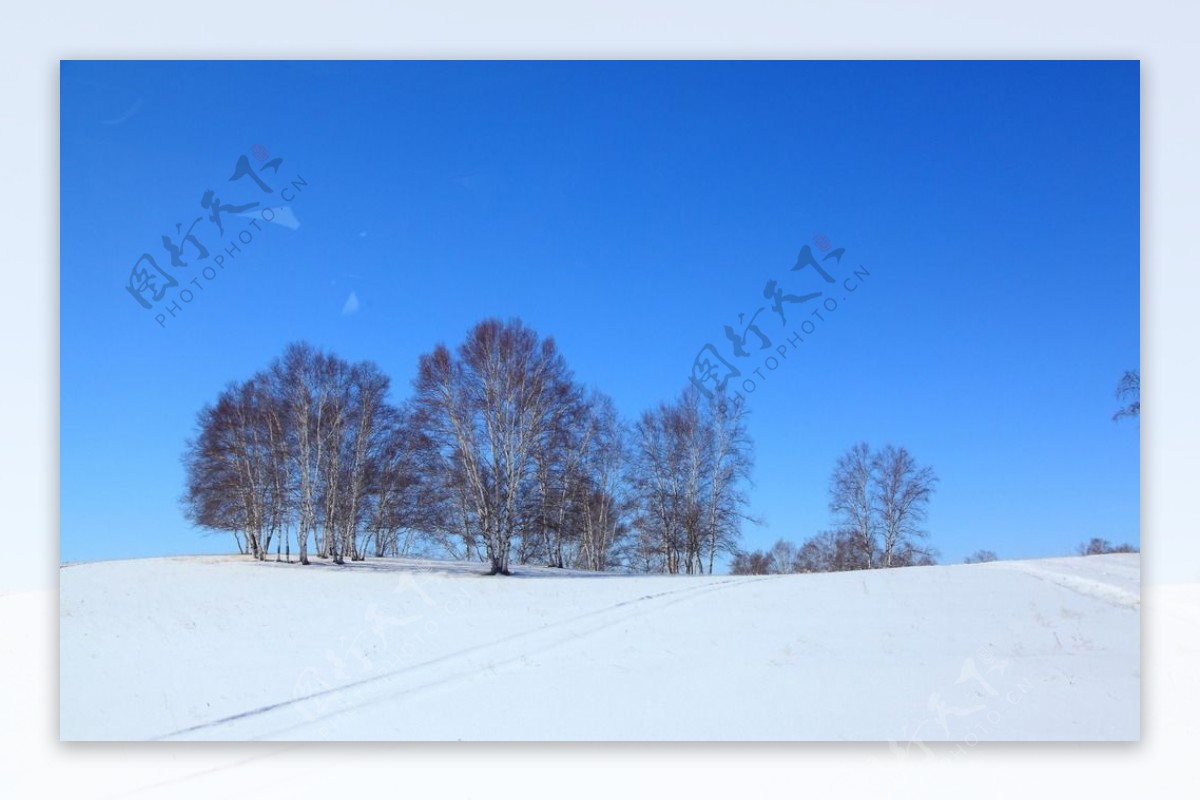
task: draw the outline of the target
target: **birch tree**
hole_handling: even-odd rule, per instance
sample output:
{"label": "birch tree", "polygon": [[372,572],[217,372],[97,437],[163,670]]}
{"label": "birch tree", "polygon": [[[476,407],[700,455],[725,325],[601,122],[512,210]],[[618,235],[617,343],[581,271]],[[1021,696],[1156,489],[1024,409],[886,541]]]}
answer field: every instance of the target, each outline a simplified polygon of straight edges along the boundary
{"label": "birch tree", "polygon": [[830,493],[830,510],[835,516],[840,527],[851,541],[856,559],[860,566],[869,569],[875,566],[878,547],[877,538],[878,527],[875,512],[875,489],[874,472],[875,464],[868,445],[864,443],[857,443],[837,461],[831,478]]}
{"label": "birch tree", "polygon": [[635,428],[636,452],[633,457],[633,488],[637,505],[636,524],[642,563],[649,569],[672,573],[712,573],[718,553],[736,553],[741,523],[750,519],[746,512],[748,500],[744,493],[752,463],[752,444],[745,428],[744,410],[720,396],[708,399],[690,385],[674,402],[661,404],[644,414]]}
{"label": "birch tree", "polygon": [[491,574],[508,575],[513,540],[520,535],[521,508],[528,502],[535,464],[534,453],[560,419],[561,406],[577,393],[570,372],[552,339],[543,339],[519,321],[486,320],[473,327],[455,355],[442,345],[420,358],[415,386],[415,403],[428,434],[436,441],[443,465],[461,490],[463,539],[469,543],[475,535],[484,543]]}
{"label": "birch tree", "polygon": [[629,489],[627,431],[611,397],[594,391],[588,398],[587,407],[592,432],[583,470],[585,478],[576,489],[584,496],[579,500],[582,508],[577,566],[585,570],[602,571],[608,569],[616,557],[616,552],[627,534],[631,502]]}
{"label": "birch tree", "polygon": [[929,503],[937,478],[931,467],[919,467],[911,454],[903,447],[897,448],[889,444],[873,458],[872,470],[875,484],[874,498],[882,547],[881,567],[890,567],[911,564],[925,552],[920,542],[929,535],[920,526],[926,517]]}

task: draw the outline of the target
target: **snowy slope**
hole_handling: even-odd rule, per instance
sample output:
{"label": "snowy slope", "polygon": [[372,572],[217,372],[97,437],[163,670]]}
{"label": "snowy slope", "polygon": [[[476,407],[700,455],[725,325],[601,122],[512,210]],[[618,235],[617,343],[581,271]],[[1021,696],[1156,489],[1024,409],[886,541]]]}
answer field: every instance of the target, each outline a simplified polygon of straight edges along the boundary
{"label": "snowy slope", "polygon": [[928,753],[935,740],[970,745],[979,740],[1131,740],[1139,737],[1139,555],[1118,555],[801,576],[741,577],[612,576],[525,569],[509,579],[478,576],[479,565],[380,559],[343,567],[255,563],[241,557],[162,558],[65,566],[60,570],[60,737],[69,740],[118,739],[830,740],[891,740],[897,750]]}

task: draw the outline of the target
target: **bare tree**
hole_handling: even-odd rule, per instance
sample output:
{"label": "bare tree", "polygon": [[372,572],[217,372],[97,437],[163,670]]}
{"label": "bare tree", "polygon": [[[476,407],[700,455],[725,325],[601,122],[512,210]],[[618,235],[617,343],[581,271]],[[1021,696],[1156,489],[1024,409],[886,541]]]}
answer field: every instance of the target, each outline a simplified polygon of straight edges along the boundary
{"label": "bare tree", "polygon": [[722,396],[707,398],[690,385],[673,403],[664,403],[643,414],[635,429],[635,452],[632,462],[637,513],[635,520],[643,568],[671,573],[712,573],[717,555],[736,552],[742,522],[751,519],[745,510],[748,504],[743,487],[748,482],[752,463],[752,444],[745,427],[745,411]]}
{"label": "bare tree", "polygon": [[233,531],[239,547],[261,560],[275,543],[277,559],[290,558],[292,533],[298,539],[300,562],[309,563],[308,540],[315,535],[319,555],[341,563],[345,555],[363,559],[363,535],[371,510],[377,506],[381,474],[393,443],[382,435],[395,410],[386,402],[388,380],[369,362],[353,365],[300,343],[288,347],[283,356],[245,382],[230,385],[211,406],[203,407],[198,417],[198,435],[187,443],[184,458],[188,487],[182,502],[189,518],[202,527]]}
{"label": "bare tree", "polygon": [[[830,509],[834,513],[838,527],[838,536],[831,546],[843,539],[850,545],[850,569],[933,564],[936,552],[923,543],[928,534],[921,528],[937,478],[931,468],[918,466],[908,450],[889,445],[874,455],[867,443],[858,443],[836,462],[830,485]],[[827,554],[837,549],[826,548]]]}
{"label": "bare tree", "polygon": [[616,553],[627,533],[631,502],[627,464],[628,450],[626,443],[627,431],[611,398],[599,392],[592,392],[587,399],[587,411],[592,432],[582,471],[582,479],[576,485],[580,507],[579,549],[576,566],[588,570],[600,571],[608,569],[617,557]]}
{"label": "bare tree", "polygon": [[645,412],[635,427],[636,453],[634,457],[633,486],[637,507],[634,524],[637,530],[638,542],[637,566],[641,571],[679,573],[684,539],[683,531],[687,504],[683,479],[685,460],[678,412],[671,404],[661,403],[655,409]]}
{"label": "bare tree", "polygon": [[836,532],[824,532],[810,538],[802,543],[796,551],[793,564],[793,571],[799,573],[806,573],[829,572],[835,570],[834,545],[836,536]]}
{"label": "bare tree", "polygon": [[[906,448],[896,448],[889,444],[874,457],[872,468],[875,486],[873,494],[882,546],[881,567],[894,567],[923,554],[919,541],[928,536],[920,526],[927,514],[928,505],[937,478],[931,468],[918,466]],[[897,560],[897,555],[906,554],[906,560]]]}
{"label": "bare tree", "polygon": [[243,481],[236,452],[229,410],[233,389],[227,389],[214,405],[205,405],[198,414],[196,438],[187,440],[183,461],[186,478],[185,492],[181,500],[186,518],[199,527],[232,533],[240,553],[252,552],[257,556],[257,542],[251,542],[251,525],[242,485]]}
{"label": "bare tree", "polygon": [[876,516],[876,483],[874,473],[877,465],[866,443],[857,443],[837,461],[831,480],[830,495],[830,509],[836,517],[841,530],[849,537],[858,565],[869,569],[875,567],[878,553],[877,533],[879,528]]}
{"label": "bare tree", "polygon": [[[420,436],[413,428],[410,409],[402,406],[380,422],[380,437],[378,457],[370,462],[367,480],[371,489],[367,528],[374,541],[376,556],[407,556],[411,545],[411,534],[417,529],[433,529],[432,518],[437,506],[437,497],[430,481],[420,473]],[[400,531],[408,531],[410,536],[401,542]]]}
{"label": "bare tree", "polygon": [[316,391],[314,371],[315,351],[305,343],[295,343],[287,347],[283,356],[271,366],[279,386],[290,443],[291,471],[295,481],[296,535],[299,559],[302,564],[308,565],[308,541],[316,526],[316,471],[313,429],[315,420],[320,420],[322,396]]}
{"label": "bare tree", "polygon": [[303,343],[292,344],[265,370],[229,387],[197,416],[197,436],[187,443],[184,459],[188,482],[182,502],[188,516],[199,526],[232,533],[239,548],[261,560],[274,543],[276,558],[290,560],[293,535],[302,565],[314,557],[336,562],[407,553],[414,541],[466,559],[485,558],[493,574],[508,574],[511,559],[592,570],[631,569],[711,574],[718,556],[735,552],[746,512],[752,453],[743,409],[721,397],[707,398],[691,385],[675,400],[646,413],[633,432],[622,421],[612,400],[599,392],[583,392],[550,338],[544,340],[518,321],[487,320],[474,327],[455,353],[440,345],[420,359],[413,400],[399,409],[387,401],[389,379],[370,362],[352,363]]}
{"label": "bare tree", "polygon": [[798,572],[797,567],[798,548],[791,542],[780,538],[771,548],[769,552],[772,564],[773,572],[783,574]]}
{"label": "bare tree", "polygon": [[552,339],[542,339],[519,321],[486,320],[472,329],[454,357],[443,345],[420,358],[414,403],[463,494],[463,536],[468,541],[476,534],[485,542],[491,573],[508,575],[512,542],[519,535],[522,507],[528,502],[536,450],[559,420],[561,407],[577,394],[572,378]]}
{"label": "bare tree", "polygon": [[793,565],[793,572],[802,573],[837,572],[861,569],[865,567],[859,557],[859,552],[853,537],[845,531],[835,530],[827,530],[819,533],[803,542],[797,550]]}
{"label": "bare tree", "polygon": [[[705,401],[705,428],[711,473],[708,478],[707,499],[704,522],[708,572],[712,575],[716,557],[721,553],[731,553],[736,550],[742,522],[758,522],[746,512],[749,502],[743,488],[750,483],[753,464],[753,445],[747,430],[745,408],[718,394]],[[699,396],[693,389],[692,396]]]}
{"label": "bare tree", "polygon": [[271,448],[269,425],[264,405],[265,397],[260,381],[254,379],[226,387],[214,405],[203,407],[198,416],[198,436],[189,442],[183,459],[187,476],[187,487],[183,501],[186,516],[199,526],[233,532],[240,546],[257,559],[263,559],[268,547],[273,513],[277,507],[274,492],[276,487],[271,474],[278,453]]}
{"label": "bare tree", "polygon": [[780,572],[770,552],[752,551],[750,552],[739,552],[735,554],[731,564],[730,571],[731,575],[767,575]]}
{"label": "bare tree", "polygon": [[343,457],[350,405],[349,366],[339,358],[322,355],[317,358],[316,367],[318,385],[323,396],[323,415],[315,429],[317,440],[317,470],[319,481],[320,534],[319,541],[319,556],[332,559],[336,564],[344,563],[344,542],[340,525],[345,509],[344,462]]}
{"label": "bare tree", "polygon": [[348,433],[345,444],[347,454],[343,461],[346,469],[344,515],[341,528],[344,551],[348,551],[355,562],[364,558],[358,535],[369,503],[367,497],[373,488],[367,480],[377,472],[370,467],[385,460],[380,447],[395,443],[384,436],[395,413],[386,403],[389,381],[372,362],[364,362],[353,366],[348,373],[349,396]]}
{"label": "bare tree", "polygon": [[533,456],[535,491],[527,505],[524,529],[532,534],[521,538],[522,561],[538,557],[548,566],[561,568],[573,564],[579,544],[580,488],[588,483],[584,472],[587,456],[597,434],[596,421],[580,388],[573,386],[554,406]]}

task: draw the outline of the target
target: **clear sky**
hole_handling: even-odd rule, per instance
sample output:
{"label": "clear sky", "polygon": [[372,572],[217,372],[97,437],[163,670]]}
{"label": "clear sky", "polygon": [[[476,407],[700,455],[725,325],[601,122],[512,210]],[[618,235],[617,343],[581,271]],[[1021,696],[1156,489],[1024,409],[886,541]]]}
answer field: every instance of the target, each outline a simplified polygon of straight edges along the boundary
{"label": "clear sky", "polygon": [[[394,398],[407,397],[418,356],[440,341],[453,345],[482,317],[517,317],[556,340],[579,380],[610,393],[627,418],[683,389],[699,349],[710,342],[734,365],[759,366],[733,356],[722,329],[766,304],[762,288],[773,278],[788,292],[827,291],[817,302],[790,306],[787,331],[769,307],[757,319],[775,347],[806,318],[814,329],[748,397],[757,456],[751,509],[767,523],[744,531],[744,547],[765,547],[781,536],[798,541],[828,526],[827,479],[836,458],[855,442],[904,445],[941,477],[927,526],[944,562],[955,562],[981,547],[1011,558],[1064,554],[1089,537],[1139,542],[1139,431],[1136,423],[1115,424],[1113,390],[1122,371],[1139,367],[1139,66],[1137,62],[395,62],[64,62],[61,67],[61,558],[66,561],[230,550],[233,538],[193,530],[180,513],[183,446],[199,409],[224,387],[264,367],[291,341],[304,339],[353,360],[372,359],[392,377]],[[126,288],[143,252],[179,283],[146,310]],[[823,264],[837,281],[830,289],[812,269],[790,271],[805,244],[821,255],[819,235],[846,254]],[[201,203],[208,189],[220,200],[223,236]],[[871,272],[851,295],[840,281],[861,265]],[[822,321],[808,315],[825,296],[840,304]],[[202,270],[223,253],[225,266],[206,281]],[[187,266],[172,267],[166,234]],[[261,208],[280,206],[274,223],[261,222]],[[182,238],[191,231],[208,256]]]}

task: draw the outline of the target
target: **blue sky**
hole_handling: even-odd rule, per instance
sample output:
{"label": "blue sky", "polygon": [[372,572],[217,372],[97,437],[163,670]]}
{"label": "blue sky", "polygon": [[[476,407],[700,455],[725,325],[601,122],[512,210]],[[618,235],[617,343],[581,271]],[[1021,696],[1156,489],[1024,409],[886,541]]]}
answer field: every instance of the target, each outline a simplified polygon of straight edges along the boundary
{"label": "blue sky", "polygon": [[[61,74],[61,558],[66,561],[230,550],[232,538],[193,530],[180,514],[181,452],[201,406],[302,338],[352,359],[373,359],[392,377],[394,398],[406,397],[419,355],[440,341],[455,345],[479,318],[517,316],[558,343],[579,380],[610,393],[627,418],[683,389],[698,349],[710,341],[734,363],[722,328],[763,305],[762,286],[773,277],[792,292],[822,290],[812,271],[790,272],[800,249],[822,234],[847,253],[832,270],[839,281],[860,264],[871,272],[853,295],[838,290],[839,305],[748,398],[757,460],[751,507],[767,524],[745,530],[745,547],[802,539],[828,526],[827,483],[834,460],[855,441],[904,445],[942,477],[927,526],[946,563],[984,547],[1010,558],[1064,554],[1087,537],[1139,542],[1138,424],[1113,424],[1113,389],[1122,372],[1139,366],[1139,65],[1135,62],[63,62]],[[199,276],[200,260],[174,269],[160,239],[204,216],[193,232],[214,258],[244,229],[252,236],[211,281]],[[227,204],[280,205],[279,192],[296,180],[288,205],[299,227],[259,224],[227,211],[221,237],[200,202],[210,188]],[[181,282],[160,305],[144,310],[124,288],[142,252]],[[154,321],[178,290],[190,286],[194,298],[162,327]],[[229,177],[243,154],[273,192]],[[777,345],[787,337],[768,309],[759,320]]]}

